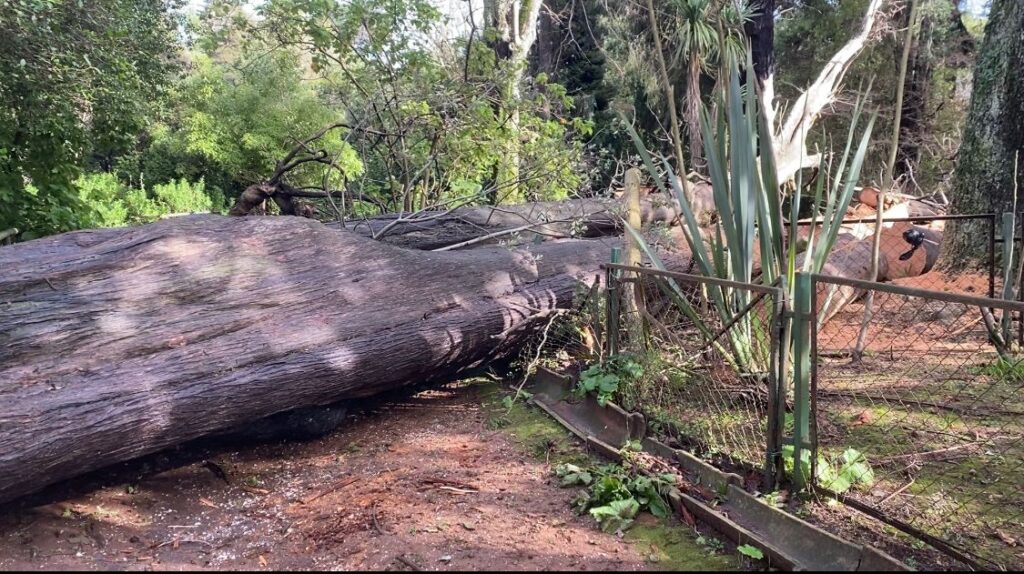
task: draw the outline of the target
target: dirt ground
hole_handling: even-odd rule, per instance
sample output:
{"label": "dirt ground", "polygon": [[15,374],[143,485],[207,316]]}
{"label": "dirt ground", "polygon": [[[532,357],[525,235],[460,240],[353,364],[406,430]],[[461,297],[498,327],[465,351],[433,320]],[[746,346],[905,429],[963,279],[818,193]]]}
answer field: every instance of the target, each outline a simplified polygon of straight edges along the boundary
{"label": "dirt ground", "polygon": [[[0,509],[0,569],[48,569],[163,570],[193,569],[574,570],[608,570],[729,568],[732,560],[707,554],[687,536],[656,542],[635,534],[623,538],[597,530],[592,519],[571,512],[572,490],[560,488],[552,477],[550,459],[561,441],[546,438],[528,445],[487,410],[483,386],[450,387],[381,403],[351,416],[343,429],[317,441],[254,446],[196,443],[49,489],[38,507]],[[669,547],[685,547],[690,561],[668,561]]]}

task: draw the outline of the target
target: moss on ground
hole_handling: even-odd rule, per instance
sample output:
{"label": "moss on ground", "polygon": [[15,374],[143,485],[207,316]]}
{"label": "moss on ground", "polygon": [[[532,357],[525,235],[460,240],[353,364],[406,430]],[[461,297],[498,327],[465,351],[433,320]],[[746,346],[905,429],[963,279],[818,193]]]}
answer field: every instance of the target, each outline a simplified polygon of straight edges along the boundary
{"label": "moss on ground", "polygon": [[638,551],[646,557],[652,566],[660,570],[673,571],[719,571],[742,570],[739,558],[722,554],[709,547],[698,544],[695,534],[678,526],[674,527],[649,515],[643,515],[625,534],[625,540],[636,546]]}
{"label": "moss on ground", "polygon": [[528,404],[526,396],[521,396],[510,405],[509,400],[515,395],[515,391],[492,381],[484,381],[476,384],[487,418],[486,422],[487,428],[501,431],[511,436],[526,452],[551,464],[567,463],[580,464],[587,464],[591,459],[579,442],[563,427],[538,408]]}

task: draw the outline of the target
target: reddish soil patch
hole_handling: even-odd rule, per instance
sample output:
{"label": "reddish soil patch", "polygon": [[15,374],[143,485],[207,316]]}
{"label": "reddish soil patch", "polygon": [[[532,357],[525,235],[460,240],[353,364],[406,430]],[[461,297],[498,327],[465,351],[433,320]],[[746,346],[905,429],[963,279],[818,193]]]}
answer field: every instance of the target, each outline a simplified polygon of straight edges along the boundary
{"label": "reddish soil patch", "polygon": [[989,293],[989,277],[987,273],[964,273],[956,275],[948,275],[940,271],[933,270],[922,275],[894,280],[892,284],[908,287],[918,288],[951,293],[956,293],[980,297],[987,297]]}
{"label": "reddish soil patch", "polygon": [[[223,446],[190,453],[191,461],[153,474],[114,484],[107,471],[104,486],[27,509],[8,509],[0,513],[0,569],[309,569],[476,570],[538,569],[613,570],[646,568],[643,553],[630,544],[595,529],[593,521],[569,510],[573,491],[557,487],[548,465],[524,453],[505,432],[487,430],[478,391],[469,388],[429,391],[350,418],[346,429],[312,442],[271,444],[232,450]],[[227,475],[225,482],[201,459],[209,459]]]}

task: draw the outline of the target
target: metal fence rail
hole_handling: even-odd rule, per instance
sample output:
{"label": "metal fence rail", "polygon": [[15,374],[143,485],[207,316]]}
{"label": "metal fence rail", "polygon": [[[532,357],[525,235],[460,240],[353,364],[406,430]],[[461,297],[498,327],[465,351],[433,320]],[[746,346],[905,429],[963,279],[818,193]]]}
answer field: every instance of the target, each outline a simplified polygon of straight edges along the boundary
{"label": "metal fence rail", "polygon": [[[646,371],[640,379],[620,387],[618,395],[625,408],[642,412],[673,443],[717,462],[721,466],[737,471],[759,485],[774,480],[781,439],[779,402],[779,354],[777,334],[784,306],[781,289],[645,268],[612,264],[604,266],[609,271],[610,343],[618,356],[636,358]],[[724,315],[707,302],[712,292],[735,301],[735,313]],[[734,353],[737,338],[750,342],[744,368],[738,370]],[[690,312],[677,303],[680,295],[692,303]]]}
{"label": "metal fence rail", "polygon": [[1024,554],[1017,545],[1024,530],[1024,374],[1024,358],[995,352],[983,312],[998,322],[1001,314],[1024,311],[1023,304],[815,275],[812,307],[818,311],[829,291],[840,289],[874,290],[874,310],[866,325],[866,352],[860,361],[852,361],[850,353],[861,331],[865,315],[863,305],[853,302],[822,325],[812,321],[811,401],[814,414],[812,431],[816,487],[929,543],[974,568],[995,569],[1022,567]]}
{"label": "metal fence rail", "polygon": [[[889,277],[909,277],[921,275],[923,269],[929,268],[926,263],[935,261],[939,246],[936,236],[924,226],[953,222],[962,223],[976,223],[984,229],[986,240],[986,269],[988,284],[988,297],[995,297],[1000,281],[997,273],[998,261],[998,243],[1002,242],[1003,231],[1000,218],[994,213],[979,214],[938,215],[911,217],[883,217],[883,227],[879,247],[886,260],[892,262],[893,268],[886,271]],[[860,236],[865,244],[872,242],[875,217],[843,219],[845,239],[841,236],[835,250],[857,248],[855,238]],[[799,241],[808,241],[814,227],[822,222],[801,221],[793,224],[798,227]],[[919,285],[924,288],[937,288],[925,282]]]}
{"label": "metal fence rail", "polygon": [[[619,386],[616,395],[625,408],[643,412],[658,435],[747,478],[747,488],[767,493],[777,489],[810,490],[845,503],[834,517],[811,508],[808,519],[867,544],[879,544],[932,567],[997,570],[1024,567],[1024,348],[1024,303],[993,298],[1015,277],[998,269],[1024,239],[1015,236],[1012,216],[978,215],[887,218],[881,248],[895,267],[886,276],[919,277],[939,253],[919,224],[940,221],[958,221],[988,231],[987,285],[970,276],[962,285],[983,297],[928,290],[927,277],[909,281],[914,287],[828,276],[796,273],[791,284],[766,286],[618,264],[607,264],[604,297],[596,297],[606,321],[594,327],[602,348],[600,363],[612,357],[633,357],[647,372]],[[851,507],[880,521],[857,525]],[[866,241],[853,239],[835,249],[863,249]],[[891,526],[913,538],[892,537]],[[803,242],[813,235],[810,227],[798,235]],[[874,224],[874,217],[844,222]],[[867,314],[864,294],[873,301]]]}

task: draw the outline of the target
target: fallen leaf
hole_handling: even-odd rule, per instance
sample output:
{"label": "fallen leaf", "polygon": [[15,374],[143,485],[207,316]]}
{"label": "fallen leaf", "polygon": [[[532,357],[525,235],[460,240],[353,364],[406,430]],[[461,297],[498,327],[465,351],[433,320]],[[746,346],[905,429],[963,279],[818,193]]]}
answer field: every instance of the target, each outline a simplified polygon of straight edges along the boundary
{"label": "fallen leaf", "polygon": [[868,410],[864,410],[857,415],[854,419],[851,426],[857,426],[871,424],[873,421],[873,414]]}
{"label": "fallen leaf", "polygon": [[263,555],[259,555],[258,558],[259,562],[262,567],[267,567],[268,563],[266,559]]}
{"label": "fallen leaf", "polygon": [[695,527],[696,523],[695,519],[685,506],[680,506],[680,512],[682,519],[684,523],[691,527]]}
{"label": "fallen leaf", "polygon": [[995,532],[998,538],[1008,546],[1015,547],[1018,543],[1016,539],[1008,535],[1000,530],[996,529]]}

